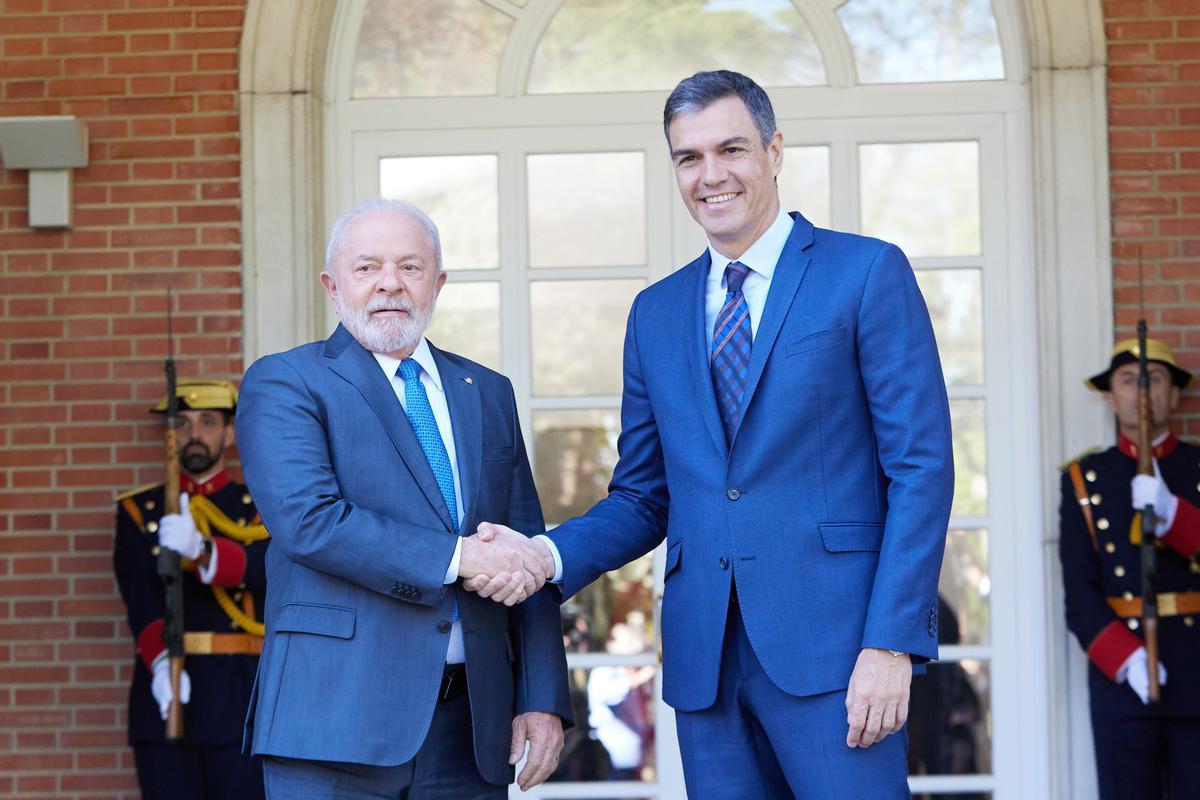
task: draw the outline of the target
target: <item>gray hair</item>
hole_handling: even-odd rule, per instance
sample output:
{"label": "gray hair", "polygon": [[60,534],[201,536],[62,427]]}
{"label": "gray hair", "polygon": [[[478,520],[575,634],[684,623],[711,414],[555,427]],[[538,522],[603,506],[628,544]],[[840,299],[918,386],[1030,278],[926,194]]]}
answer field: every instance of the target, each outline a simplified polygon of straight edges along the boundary
{"label": "gray hair", "polygon": [[670,145],[669,128],[671,123],[678,114],[697,112],[726,97],[735,96],[742,100],[759,130],[763,148],[768,146],[777,129],[772,105],[765,91],[749,77],[729,70],[699,72],[680,82],[672,92],[666,102],[663,117],[664,132]]}
{"label": "gray hair", "polygon": [[325,270],[331,274],[335,274],[334,260],[340,252],[346,232],[357,219],[366,214],[375,211],[389,211],[408,215],[423,226],[428,236],[434,252],[436,269],[439,273],[442,269],[442,255],[440,237],[437,227],[428,215],[412,204],[399,200],[379,197],[368,200],[352,208],[337,220],[333,225],[326,253]]}

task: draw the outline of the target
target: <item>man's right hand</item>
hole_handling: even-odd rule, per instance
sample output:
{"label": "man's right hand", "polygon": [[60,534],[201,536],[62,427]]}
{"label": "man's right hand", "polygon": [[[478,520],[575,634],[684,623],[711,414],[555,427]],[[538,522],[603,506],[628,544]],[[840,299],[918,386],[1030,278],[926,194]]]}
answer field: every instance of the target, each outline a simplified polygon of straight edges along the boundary
{"label": "man's right hand", "polygon": [[531,539],[505,526],[482,522],[476,534],[463,540],[458,574],[464,578],[464,588],[511,607],[534,594],[554,573],[553,560],[544,544]]}
{"label": "man's right hand", "polygon": [[[171,686],[169,667],[170,662],[165,653],[158,656],[152,666],[152,674],[151,691],[159,707],[161,718],[165,721],[168,715],[168,710],[174,696]],[[180,703],[187,704],[190,700],[190,678],[186,670],[182,670],[180,676]]]}

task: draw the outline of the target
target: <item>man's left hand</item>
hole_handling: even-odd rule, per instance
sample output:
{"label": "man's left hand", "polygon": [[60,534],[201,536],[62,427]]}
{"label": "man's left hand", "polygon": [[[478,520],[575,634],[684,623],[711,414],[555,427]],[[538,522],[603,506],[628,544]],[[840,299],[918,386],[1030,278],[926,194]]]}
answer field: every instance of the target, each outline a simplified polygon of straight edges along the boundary
{"label": "man's left hand", "polygon": [[867,748],[901,729],[907,720],[912,669],[911,658],[906,654],[894,655],[886,650],[865,647],[860,653],[851,677],[846,700],[849,730],[846,742],[849,747]]}
{"label": "man's left hand", "polygon": [[558,766],[559,756],[564,744],[564,735],[560,718],[554,714],[543,712],[527,712],[513,718],[509,765],[516,765],[524,753],[527,741],[529,745],[528,759],[516,780],[522,790],[526,791],[546,780]]}

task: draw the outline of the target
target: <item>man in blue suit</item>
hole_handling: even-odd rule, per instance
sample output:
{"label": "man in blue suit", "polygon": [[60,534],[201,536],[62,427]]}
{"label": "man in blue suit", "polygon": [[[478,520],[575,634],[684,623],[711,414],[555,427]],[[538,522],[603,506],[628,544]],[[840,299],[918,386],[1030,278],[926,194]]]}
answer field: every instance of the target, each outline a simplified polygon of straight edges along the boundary
{"label": "man in blue suit", "polygon": [[[665,701],[674,706],[689,798],[907,798],[905,724],[912,665],[937,656],[937,586],[953,483],[948,404],[931,323],[912,271],[900,249],[881,241],[816,228],[800,215],[781,212],[775,180],[782,166],[783,144],[768,97],[753,81],[734,72],[699,73],[678,85],[665,105],[664,124],[681,196],[711,244],[697,260],[643,291],[633,303],[626,331],[620,456],[606,500],[550,533],[544,555],[568,598],[602,574],[667,542],[662,620]],[[482,575],[466,585],[485,595],[508,597],[505,577]]]}
{"label": "man in blue suit", "polygon": [[[437,229],[425,214],[401,202],[376,200],[353,209],[334,226],[322,281],[342,321],[330,338],[258,360],[246,373],[238,411],[243,467],[273,541],[267,560],[266,637],[246,728],[246,749],[262,757],[268,798],[409,798],[417,800],[506,797],[514,765],[529,744],[529,758],[518,780],[525,789],[547,778],[557,763],[570,708],[557,600],[547,592],[510,592],[507,607],[456,589],[458,576],[483,570],[526,575],[520,550],[467,536],[481,519],[498,520],[521,531],[540,532],[544,526],[521,434],[512,386],[506,378],[478,364],[434,348],[423,336],[444,280]],[[528,560],[539,581],[541,563]]]}

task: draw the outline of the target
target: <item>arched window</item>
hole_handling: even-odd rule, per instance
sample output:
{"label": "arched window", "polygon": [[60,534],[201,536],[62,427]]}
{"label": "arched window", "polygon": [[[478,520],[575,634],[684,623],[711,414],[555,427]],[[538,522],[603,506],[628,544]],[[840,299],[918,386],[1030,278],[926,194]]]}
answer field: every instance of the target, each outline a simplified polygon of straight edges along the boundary
{"label": "arched window", "polygon": [[[1006,441],[1035,385],[1031,366],[1014,361],[1007,321],[1031,289],[1027,164],[1028,76],[1009,3],[972,0],[446,0],[351,0],[338,6],[329,71],[329,217],[377,193],[407,199],[428,211],[442,231],[449,278],[428,336],[435,343],[502,370],[514,380],[547,522],[555,524],[585,510],[606,491],[619,431],[620,355],[626,313],[635,292],[696,257],[705,239],[678,199],[661,127],[662,103],[676,81],[700,69],[731,68],[754,77],[771,94],[786,147],[780,186],[784,203],[819,224],[896,241],[910,257],[932,314],[951,398],[957,476],[942,579],[943,659],[915,682],[910,736],[912,787],[917,794],[955,797],[1005,796],[1018,754],[1015,692],[1022,667],[1016,647],[1018,574],[1016,500],[1028,492]],[[556,779],[532,793],[542,798],[599,797],[639,797],[683,797],[670,709],[656,700],[659,558],[649,556],[610,574],[563,608],[581,730]]]}

